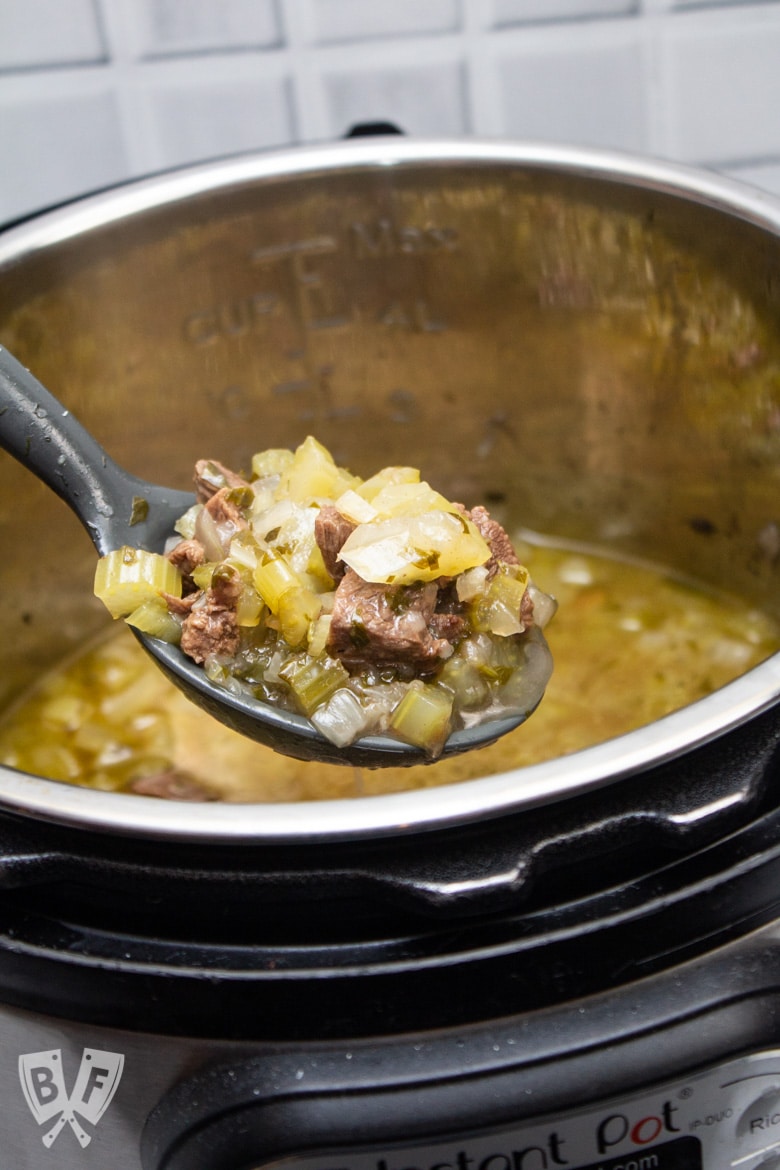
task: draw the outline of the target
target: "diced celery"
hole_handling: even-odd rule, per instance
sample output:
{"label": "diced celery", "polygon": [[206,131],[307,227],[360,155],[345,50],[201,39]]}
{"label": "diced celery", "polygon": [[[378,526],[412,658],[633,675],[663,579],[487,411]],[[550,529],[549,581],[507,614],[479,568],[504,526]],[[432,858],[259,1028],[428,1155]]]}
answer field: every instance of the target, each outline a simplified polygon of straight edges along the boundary
{"label": "diced celery", "polygon": [[175,739],[167,713],[163,709],[153,712],[145,712],[136,717],[123,727],[123,733],[127,741],[137,751],[152,752],[163,757],[169,756],[175,749]]}
{"label": "diced celery", "polygon": [[471,607],[472,625],[477,631],[490,633],[505,637],[524,632],[525,626],[520,616],[522,602],[529,579],[527,570],[519,566],[501,565],[484,593],[476,598]]}
{"label": "diced celery", "polygon": [[280,597],[278,612],[281,633],[285,641],[292,647],[299,647],[305,642],[311,623],[320,615],[321,603],[317,595],[308,588],[289,589]]}
{"label": "diced celery", "polygon": [[31,750],[27,767],[34,773],[51,779],[73,783],[77,782],[81,776],[81,766],[75,754],[62,744],[44,742],[34,746]]}
{"label": "diced celery", "polygon": [[127,723],[142,713],[156,711],[159,707],[160,695],[157,675],[140,672],[132,683],[118,692],[103,696],[100,702],[100,712],[103,718],[117,724]]}
{"label": "diced celery", "polygon": [[316,588],[329,592],[333,589],[333,580],[327,570],[320,548],[315,542],[310,551],[306,566],[306,573]]}
{"label": "diced celery", "polygon": [[487,682],[476,665],[457,654],[447,661],[437,677],[437,682],[454,692],[455,707],[460,710],[473,710],[482,706],[487,702],[489,693]]}
{"label": "diced celery", "polygon": [[253,454],[251,462],[252,475],[255,479],[259,479],[280,474],[287,470],[292,463],[294,456],[291,450],[283,448],[272,448]]}
{"label": "diced celery", "polygon": [[81,696],[66,691],[61,694],[55,695],[44,703],[41,709],[41,717],[43,722],[56,726],[65,731],[75,731],[90,713],[92,708]]}
{"label": "diced celery", "polygon": [[313,657],[317,658],[325,655],[332,620],[331,615],[322,613],[310,624],[308,635],[308,653]]}
{"label": "diced celery", "polygon": [[89,782],[89,787],[99,791],[112,792],[120,791],[126,788],[127,780],[124,773],[126,769],[114,769],[113,772],[110,768],[101,770],[94,770],[90,773]]}
{"label": "diced celery", "polygon": [[314,659],[307,657],[293,659],[282,668],[279,673],[297,699],[304,713],[309,716],[337,690],[348,682],[348,673],[341,663],[333,659]]}
{"label": "diced celery", "polygon": [[76,730],[72,738],[72,744],[77,750],[97,756],[104,750],[109,743],[114,741],[116,737],[116,731],[112,726],[95,718],[92,718],[82,723]]}
{"label": "diced celery", "polygon": [[209,561],[193,568],[191,575],[196,586],[200,589],[208,589],[211,585],[214,571],[220,562]]}
{"label": "diced celery", "polygon": [[391,729],[403,740],[425,750],[429,756],[439,755],[449,733],[453,704],[453,695],[434,684],[425,684],[416,679],[411,683],[404,697],[393,712],[391,719]]}
{"label": "diced celery", "polygon": [[264,603],[251,582],[244,580],[243,585],[236,609],[236,616],[237,624],[241,627],[249,628],[258,626],[264,610]]}
{"label": "diced celery", "polygon": [[242,697],[249,693],[249,689],[246,684],[232,674],[228,665],[219,662],[217,656],[207,656],[204,665],[204,672],[209,680],[235,696]]}
{"label": "diced celery", "polygon": [[165,556],[144,550],[125,546],[109,553],[99,559],[96,568],[94,584],[95,595],[104,603],[114,618],[122,617],[130,613],[144,601],[165,592],[177,597],[181,596],[182,585],[180,571]]}
{"label": "diced celery", "polygon": [[254,584],[260,597],[274,614],[278,614],[281,599],[288,590],[301,588],[302,584],[298,575],[282,555],[273,551],[268,551],[262,555],[253,573]]}
{"label": "diced celery", "polygon": [[127,624],[150,636],[158,638],[166,642],[177,644],[181,638],[181,625],[169,612],[165,603],[161,598],[150,598],[142,602],[126,619]]}

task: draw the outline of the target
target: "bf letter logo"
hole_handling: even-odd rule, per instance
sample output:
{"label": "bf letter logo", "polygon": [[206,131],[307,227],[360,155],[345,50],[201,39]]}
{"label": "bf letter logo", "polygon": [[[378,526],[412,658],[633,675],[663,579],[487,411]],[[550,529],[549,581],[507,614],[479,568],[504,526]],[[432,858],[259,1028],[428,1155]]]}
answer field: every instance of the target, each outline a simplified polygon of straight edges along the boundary
{"label": "bf letter logo", "polygon": [[90,1143],[91,1137],[83,1128],[75,1113],[95,1127],[108,1108],[118,1087],[124,1064],[124,1055],[85,1047],[74,1086],[70,1094],[66,1091],[61,1049],[25,1054],[19,1057],[19,1076],[27,1104],[39,1125],[50,1125],[42,1137],[43,1144],[49,1149],[67,1123],[70,1127],[83,1149]]}

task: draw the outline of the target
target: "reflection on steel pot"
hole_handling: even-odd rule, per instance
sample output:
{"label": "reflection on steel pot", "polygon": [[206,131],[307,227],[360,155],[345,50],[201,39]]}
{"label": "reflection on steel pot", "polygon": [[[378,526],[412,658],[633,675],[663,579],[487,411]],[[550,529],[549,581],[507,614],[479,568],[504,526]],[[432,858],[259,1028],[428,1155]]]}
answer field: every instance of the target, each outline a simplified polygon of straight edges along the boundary
{"label": "reflection on steel pot", "polygon": [[[139,476],[187,488],[193,458],[212,453],[240,468],[258,447],[293,446],[312,432],[359,475],[393,462],[418,467],[451,498],[503,504],[529,528],[650,560],[734,594],[778,617],[780,554],[780,208],[760,195],[709,176],[616,155],[512,145],[426,143],[393,139],[249,157],[148,180],[55,211],[0,235],[0,340],[34,371],[124,465]],[[589,792],[741,732],[759,714],[778,709],[780,662],[776,655],[735,682],[657,724],[555,761],[434,791],[296,807],[184,807],[79,790],[0,769],[0,805],[51,820],[129,833],[198,839],[314,840],[400,832],[470,822]],[[91,598],[92,552],[76,522],[23,470],[0,459],[0,572],[5,624],[0,701],[7,704],[41,672],[99,632],[105,616]]]}

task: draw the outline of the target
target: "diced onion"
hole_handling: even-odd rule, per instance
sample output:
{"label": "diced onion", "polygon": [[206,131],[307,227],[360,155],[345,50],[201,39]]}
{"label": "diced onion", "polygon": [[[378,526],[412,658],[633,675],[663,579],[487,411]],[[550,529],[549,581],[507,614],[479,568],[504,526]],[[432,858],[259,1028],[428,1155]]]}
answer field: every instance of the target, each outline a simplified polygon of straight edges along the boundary
{"label": "diced onion", "polygon": [[528,589],[533,605],[533,612],[534,624],[540,629],[544,629],[548,624],[557,611],[558,603],[553,597],[541,590],[531,582],[529,582]]}
{"label": "diced onion", "polygon": [[391,466],[383,469],[366,480],[355,489],[363,498],[371,502],[381,490],[391,484],[408,483],[418,483],[420,479],[420,473],[418,469],[404,466]]}
{"label": "diced onion", "polygon": [[457,513],[459,509],[438,492],[431,488],[426,481],[414,483],[397,483],[389,484],[378,492],[371,502],[376,514],[384,518],[403,516],[418,515],[425,512],[438,511]]}
{"label": "diced onion", "polygon": [[534,627],[529,631],[523,644],[523,661],[519,669],[515,670],[505,685],[500,688],[497,695],[497,700],[503,708],[527,714],[534,709],[542,696],[553,672],[553,662],[551,653],[538,628]]}
{"label": "diced onion", "polygon": [[473,524],[467,523],[462,516],[442,511],[433,511],[415,516],[382,520],[360,525],[351,533],[341,549],[340,558],[365,580],[376,583],[408,584],[417,581],[431,581],[441,576],[455,576],[488,560],[491,551]]}
{"label": "diced onion", "polygon": [[127,624],[150,636],[158,638],[169,643],[178,644],[181,638],[181,625],[169,612],[167,607],[161,598],[149,598],[143,602],[126,617]]}
{"label": "diced onion", "polygon": [[335,506],[341,515],[353,523],[357,524],[369,522],[377,518],[377,511],[375,507],[361,496],[353,489],[347,489],[335,502]]}
{"label": "diced onion", "polygon": [[281,527],[295,512],[295,506],[292,501],[286,499],[274,504],[262,512],[253,516],[251,523],[254,534],[262,540],[267,540],[270,534],[275,534]]}
{"label": "diced onion", "polygon": [[191,506],[176,522],[173,527],[179,535],[185,539],[192,539],[195,535],[195,525],[199,514],[203,509],[203,505],[196,503]]}
{"label": "diced onion", "polygon": [[334,693],[328,701],[317,709],[311,716],[311,721],[326,738],[337,746],[342,747],[352,743],[369,729],[371,721],[369,713],[363,708],[354,693],[346,688],[341,688]]}
{"label": "diced onion", "polygon": [[488,573],[487,565],[479,565],[460,574],[456,581],[456,590],[459,601],[466,602],[473,600],[485,589]]}
{"label": "diced onion", "polygon": [[194,525],[194,536],[203,545],[207,561],[220,561],[227,555],[228,547],[223,542],[222,535],[218,525],[212,516],[205,508],[201,508]]}

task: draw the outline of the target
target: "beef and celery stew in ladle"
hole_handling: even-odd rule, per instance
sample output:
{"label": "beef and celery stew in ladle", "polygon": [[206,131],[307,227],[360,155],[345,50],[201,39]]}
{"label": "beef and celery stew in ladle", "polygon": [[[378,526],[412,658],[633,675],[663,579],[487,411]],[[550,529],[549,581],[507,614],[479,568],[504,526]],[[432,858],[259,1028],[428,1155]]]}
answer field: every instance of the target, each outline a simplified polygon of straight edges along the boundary
{"label": "beef and celery stew in ladle", "polygon": [[543,629],[555,612],[556,601],[535,587],[503,528],[482,506],[448,500],[410,467],[387,466],[364,480],[338,465],[325,447],[309,435],[294,449],[261,450],[243,475],[210,458],[196,462],[194,495],[149,484],[119,468],[67,410],[5,349],[0,348],[0,444],[68,503],[87,530],[99,554],[94,591],[115,618],[124,618],[167,675],[200,706],[243,734],[297,758],[371,767],[429,762],[490,743],[522,723],[539,704],[553,668]]}

